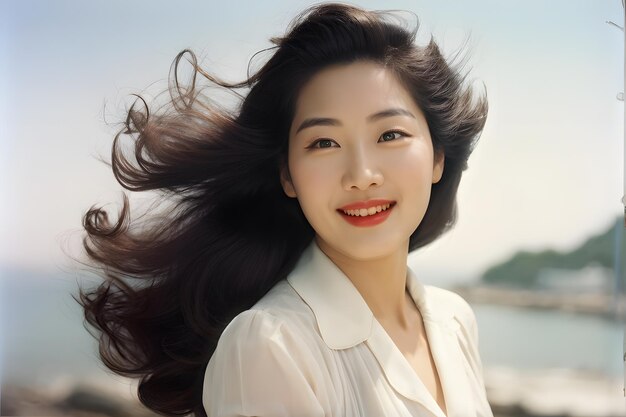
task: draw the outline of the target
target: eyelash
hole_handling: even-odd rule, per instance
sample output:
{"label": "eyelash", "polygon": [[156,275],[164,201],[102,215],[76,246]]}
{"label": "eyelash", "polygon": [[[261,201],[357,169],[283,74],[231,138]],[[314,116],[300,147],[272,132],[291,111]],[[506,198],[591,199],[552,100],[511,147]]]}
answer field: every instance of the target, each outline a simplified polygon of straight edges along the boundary
{"label": "eyelash", "polygon": [[[332,139],[325,138],[321,138],[316,140],[307,147],[307,149],[328,149],[331,147],[320,148],[316,146],[315,145],[323,141],[332,141]],[[406,132],[398,130],[392,130],[384,132],[380,137],[382,138],[385,135],[391,133],[396,133],[403,137],[410,136]],[[398,139],[400,138],[395,138],[395,139],[387,141],[383,141],[386,142],[390,142]]]}

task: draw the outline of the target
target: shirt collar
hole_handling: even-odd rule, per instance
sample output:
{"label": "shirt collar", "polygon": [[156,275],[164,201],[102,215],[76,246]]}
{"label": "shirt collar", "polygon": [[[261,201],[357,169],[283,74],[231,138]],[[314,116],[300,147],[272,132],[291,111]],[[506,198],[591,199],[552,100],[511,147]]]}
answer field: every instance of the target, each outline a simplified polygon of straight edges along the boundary
{"label": "shirt collar", "polygon": [[[343,349],[352,347],[368,339],[372,334],[375,319],[371,310],[353,283],[332,261],[319,247],[314,239],[304,251],[293,271],[288,275],[287,280],[294,289],[311,309],[315,316],[322,338],[329,348],[336,349]],[[433,308],[426,299],[424,286],[418,279],[415,273],[407,266],[406,288],[419,309],[424,319],[436,322],[448,322],[452,317],[447,310],[440,310]]]}

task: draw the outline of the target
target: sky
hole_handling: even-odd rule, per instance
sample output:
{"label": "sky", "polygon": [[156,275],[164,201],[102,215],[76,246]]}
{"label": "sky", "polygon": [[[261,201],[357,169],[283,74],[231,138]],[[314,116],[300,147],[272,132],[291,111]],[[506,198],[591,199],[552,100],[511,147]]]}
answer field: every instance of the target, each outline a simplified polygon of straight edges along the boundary
{"label": "sky", "polygon": [[[490,110],[486,126],[461,181],[458,197],[459,218],[455,228],[431,245],[411,255],[409,261],[426,282],[476,279],[489,265],[506,260],[518,250],[573,249],[591,235],[604,231],[623,211],[624,106],[616,97],[623,89],[623,33],[606,21],[623,25],[623,10],[620,0],[496,1],[386,1],[350,1],[367,9],[397,9],[413,11],[419,19],[418,43],[424,44],[432,34],[448,57],[468,38],[468,69],[479,94],[486,87]],[[171,63],[179,51],[190,47],[207,70],[232,82],[244,79],[249,59],[258,51],[270,46],[269,38],[282,35],[290,20],[313,1],[131,1],[4,1],[0,25],[0,203],[0,266],[20,267],[45,271],[68,266],[67,251],[78,255],[82,236],[81,218],[92,205],[105,206],[113,216],[121,206],[121,186],[116,183],[109,167],[97,160],[98,155],[108,160],[113,137],[135,92],[152,98],[165,89]],[[135,205],[152,195],[126,192]]]}

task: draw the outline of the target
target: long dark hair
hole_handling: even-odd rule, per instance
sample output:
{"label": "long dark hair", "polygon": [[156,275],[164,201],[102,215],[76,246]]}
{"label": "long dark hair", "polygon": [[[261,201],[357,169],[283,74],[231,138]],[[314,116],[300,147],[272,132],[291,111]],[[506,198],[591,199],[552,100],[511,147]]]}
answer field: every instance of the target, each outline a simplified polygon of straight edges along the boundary
{"label": "long dark hair", "polygon": [[[156,211],[154,206],[131,223],[128,198],[123,194],[123,206],[115,223],[109,220],[106,210],[92,206],[82,218],[86,234],[82,242],[90,264],[104,280],[95,288],[78,291],[87,322],[98,332],[100,358],[109,369],[125,377],[139,378],[138,397],[145,406],[165,415],[207,416],[202,405],[203,374],[223,330],[236,314],[248,309],[288,274],[315,234],[295,199],[287,197],[280,186],[279,169],[286,163],[288,133],[299,89],[315,72],[328,65],[367,60],[381,64],[398,76],[426,116],[435,151],[445,153],[445,166],[442,179],[432,186],[431,199],[423,221],[410,237],[410,252],[431,242],[453,226],[456,220],[456,192],[469,156],[483,128],[487,113],[486,96],[475,99],[459,68],[446,61],[432,37],[426,46],[415,45],[417,26],[411,30],[393,21],[394,15],[340,4],[322,4],[307,9],[293,21],[284,37],[272,38],[274,54],[261,68],[240,83],[228,83],[201,69],[192,51],[184,50],[174,60],[170,87],[171,99],[163,112],[153,115],[140,95],[128,112],[124,126],[114,138],[110,166],[119,184],[131,191],[155,190],[160,194],[157,203],[172,202],[166,210]],[[234,111],[214,102],[195,85],[198,73],[212,84],[242,97]],[[193,79],[188,87],[181,87],[178,77],[179,62],[186,54],[193,66]],[[134,139],[134,162],[121,151],[120,135],[128,135]]]}

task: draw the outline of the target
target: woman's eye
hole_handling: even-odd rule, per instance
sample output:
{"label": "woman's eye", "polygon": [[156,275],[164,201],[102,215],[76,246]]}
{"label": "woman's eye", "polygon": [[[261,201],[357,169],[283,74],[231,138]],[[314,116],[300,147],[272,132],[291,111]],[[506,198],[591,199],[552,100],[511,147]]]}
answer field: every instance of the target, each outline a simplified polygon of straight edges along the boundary
{"label": "woman's eye", "polygon": [[[330,148],[333,141],[329,139],[320,139],[318,140],[317,140],[310,145],[309,148]],[[320,146],[315,146],[318,144],[320,144]]]}
{"label": "woman's eye", "polygon": [[[403,136],[407,136],[402,132],[398,131],[388,131],[390,132],[386,132],[381,135],[381,139],[383,139],[383,141],[389,141]],[[398,135],[397,137],[394,135]]]}

